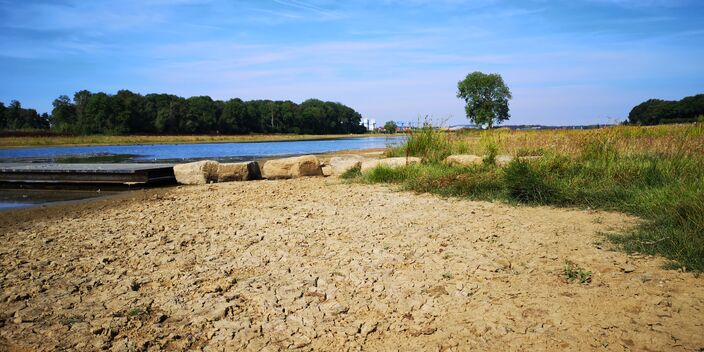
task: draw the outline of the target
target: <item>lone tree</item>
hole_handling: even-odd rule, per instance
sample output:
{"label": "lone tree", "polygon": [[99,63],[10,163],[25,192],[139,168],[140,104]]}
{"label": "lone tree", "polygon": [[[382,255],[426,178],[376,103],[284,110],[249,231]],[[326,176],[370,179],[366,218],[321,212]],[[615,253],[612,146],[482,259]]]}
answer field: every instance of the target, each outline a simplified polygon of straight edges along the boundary
{"label": "lone tree", "polygon": [[387,134],[388,133],[395,133],[397,129],[398,126],[397,126],[396,122],[392,121],[389,121],[385,123],[384,128]]}
{"label": "lone tree", "polygon": [[466,102],[465,109],[468,118],[474,123],[478,125],[488,125],[488,128],[492,128],[495,122],[499,123],[510,118],[508,102],[512,97],[510,91],[499,74],[485,74],[479,71],[468,74],[464,80],[458,82],[458,88],[457,97],[462,99]]}

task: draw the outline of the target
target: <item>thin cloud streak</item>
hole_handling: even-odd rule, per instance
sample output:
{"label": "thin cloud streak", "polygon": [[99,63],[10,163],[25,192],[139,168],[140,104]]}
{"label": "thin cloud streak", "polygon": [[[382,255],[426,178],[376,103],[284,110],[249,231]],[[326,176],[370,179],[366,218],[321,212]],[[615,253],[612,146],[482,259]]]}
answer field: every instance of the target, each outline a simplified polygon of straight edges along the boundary
{"label": "thin cloud streak", "polygon": [[228,2],[216,0],[146,1],[128,0],[117,6],[107,1],[50,3],[43,1],[29,1],[0,8],[0,39],[5,44],[0,52],[0,75],[8,79],[0,88],[0,102],[17,99],[46,111],[57,94],[69,94],[83,88],[111,91],[123,88],[144,93],[165,92],[187,95],[209,95],[222,99],[234,97],[302,100],[311,97],[340,101],[379,121],[390,119],[407,120],[425,114],[449,119],[452,124],[465,122],[461,101],[455,98],[456,82],[468,73],[476,70],[501,73],[513,91],[511,123],[534,123],[557,124],[607,121],[613,118],[625,118],[632,105],[649,98],[673,98],[699,93],[704,79],[703,49],[690,44],[704,34],[700,25],[704,6],[692,1],[680,1],[674,6],[657,1],[578,0],[571,2],[488,0],[430,0],[341,2],[326,0],[293,0]]}

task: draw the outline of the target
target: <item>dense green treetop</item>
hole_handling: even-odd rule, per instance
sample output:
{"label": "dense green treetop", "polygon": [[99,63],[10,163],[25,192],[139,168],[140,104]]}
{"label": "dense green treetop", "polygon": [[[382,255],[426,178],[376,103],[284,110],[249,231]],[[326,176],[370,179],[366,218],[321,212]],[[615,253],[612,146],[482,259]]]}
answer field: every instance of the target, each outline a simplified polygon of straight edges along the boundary
{"label": "dense green treetop", "polygon": [[222,134],[277,133],[338,134],[353,133],[363,133],[366,129],[360,125],[361,115],[351,108],[339,103],[310,99],[299,104],[289,101],[258,100],[246,101],[237,98],[226,101],[214,100],[206,95],[185,98],[167,94],[152,94],[142,95],[123,89],[113,95],[100,92],[96,93],[84,90],[75,93],[72,100],[65,94],[54,100],[51,116],[38,116],[35,110],[21,108],[19,102],[13,101],[8,107],[0,106],[0,129],[52,128],[56,132],[82,134],[134,134],[138,133],[181,134]]}
{"label": "dense green treetop", "polygon": [[12,100],[9,106],[5,106],[4,103],[0,102],[0,129],[22,130],[23,129],[44,129],[49,128],[49,117],[46,113],[39,115],[35,109],[26,109],[22,107],[20,102],[16,100]]}
{"label": "dense green treetop", "polygon": [[463,99],[466,103],[465,107],[466,115],[474,124],[481,125],[487,125],[490,129],[495,124],[510,118],[508,101],[512,98],[510,91],[499,74],[485,74],[481,72],[474,72],[467,75],[464,80],[458,82],[458,86],[457,97]]}
{"label": "dense green treetop", "polygon": [[5,112],[6,108],[3,102],[0,102],[0,130],[2,129],[6,129],[7,127],[6,123]]}
{"label": "dense green treetop", "polygon": [[678,101],[671,101],[656,99],[650,99],[634,107],[629,114],[628,118],[628,122],[632,124],[649,125],[653,125],[666,123],[689,122],[696,121],[704,116],[704,94],[686,97]]}
{"label": "dense green treetop", "polygon": [[387,121],[384,126],[384,131],[385,129],[386,133],[395,133],[398,127],[395,121]]}

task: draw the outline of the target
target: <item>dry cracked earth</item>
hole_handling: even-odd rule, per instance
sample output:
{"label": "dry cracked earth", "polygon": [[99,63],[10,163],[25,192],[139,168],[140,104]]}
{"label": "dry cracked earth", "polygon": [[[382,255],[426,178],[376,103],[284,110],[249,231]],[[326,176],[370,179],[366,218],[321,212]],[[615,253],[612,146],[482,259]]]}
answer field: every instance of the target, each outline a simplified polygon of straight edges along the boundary
{"label": "dry cracked earth", "polygon": [[[127,351],[232,350],[433,350],[609,350],[695,351],[704,349],[704,277],[661,269],[662,259],[612,252],[603,234],[632,227],[638,220],[620,214],[541,207],[521,207],[401,192],[385,186],[346,184],[334,178],[308,178],[293,180],[242,182],[135,192],[119,197],[66,206],[8,212],[0,214],[0,350],[18,351],[91,350]],[[567,283],[562,276],[567,259],[594,273],[590,283]]]}

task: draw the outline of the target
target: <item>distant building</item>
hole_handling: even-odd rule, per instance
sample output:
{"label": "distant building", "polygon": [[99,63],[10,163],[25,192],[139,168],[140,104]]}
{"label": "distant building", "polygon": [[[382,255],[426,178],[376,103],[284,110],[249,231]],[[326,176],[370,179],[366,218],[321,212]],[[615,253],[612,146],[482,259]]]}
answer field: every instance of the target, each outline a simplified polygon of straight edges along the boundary
{"label": "distant building", "polygon": [[361,125],[365,127],[367,131],[374,131],[376,128],[376,120],[372,119],[364,118],[361,121]]}
{"label": "distant building", "polygon": [[464,124],[462,125],[457,125],[449,126],[446,130],[450,131],[454,131],[466,129],[481,129],[482,127],[478,125],[472,124]]}

